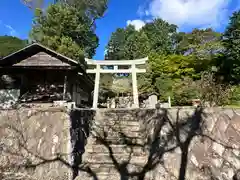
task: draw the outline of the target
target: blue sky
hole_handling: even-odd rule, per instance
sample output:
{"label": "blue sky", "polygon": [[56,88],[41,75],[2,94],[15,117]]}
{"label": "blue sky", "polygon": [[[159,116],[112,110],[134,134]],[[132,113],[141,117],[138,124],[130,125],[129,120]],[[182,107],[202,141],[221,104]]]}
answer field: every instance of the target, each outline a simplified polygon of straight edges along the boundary
{"label": "blue sky", "polygon": [[[228,19],[232,12],[239,9],[240,5],[240,0],[167,0],[109,0],[109,7],[103,18],[97,21],[97,27],[96,32],[100,39],[100,44],[96,54],[95,59],[103,59],[104,55],[104,50],[112,32],[116,30],[119,27],[125,27],[129,24],[133,24],[138,31],[146,23],[155,18],[161,18],[171,23],[178,25],[180,31],[191,31],[192,28],[203,28],[212,27],[218,31],[223,31],[228,23]],[[0,35],[11,35],[26,39],[28,36],[32,24],[33,12],[21,4],[20,0],[0,0]]]}

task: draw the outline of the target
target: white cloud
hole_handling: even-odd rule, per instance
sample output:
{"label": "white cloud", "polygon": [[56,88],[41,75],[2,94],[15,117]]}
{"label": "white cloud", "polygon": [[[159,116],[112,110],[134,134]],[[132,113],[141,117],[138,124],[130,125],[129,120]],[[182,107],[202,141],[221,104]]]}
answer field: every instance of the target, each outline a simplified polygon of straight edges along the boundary
{"label": "white cloud", "polygon": [[12,36],[16,36],[17,34],[16,30],[11,26],[6,24],[3,25],[10,31],[8,33]]}
{"label": "white cloud", "polygon": [[18,34],[16,30],[11,26],[7,24],[5,24],[1,19],[0,21],[0,25],[1,25],[9,31],[6,33],[12,36],[17,36]]}
{"label": "white cloud", "polygon": [[[217,27],[226,21],[228,17],[228,7],[232,0],[152,0],[149,5],[145,12],[148,12],[151,17],[156,18],[161,18],[169,22],[177,25],[181,27],[185,25],[194,27]],[[149,14],[145,14],[146,16]]]}
{"label": "white cloud", "polygon": [[133,25],[138,32],[144,25],[145,27],[145,22],[141,20],[128,20],[127,23],[127,25]]}

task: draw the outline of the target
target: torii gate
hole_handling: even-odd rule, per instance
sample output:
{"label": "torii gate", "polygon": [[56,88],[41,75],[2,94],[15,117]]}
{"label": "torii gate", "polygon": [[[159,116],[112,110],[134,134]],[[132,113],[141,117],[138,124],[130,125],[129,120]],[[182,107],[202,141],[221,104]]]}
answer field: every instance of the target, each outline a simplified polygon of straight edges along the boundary
{"label": "torii gate", "polygon": [[[138,92],[137,83],[137,73],[145,73],[146,71],[146,69],[140,69],[135,66],[137,65],[141,65],[145,64],[148,59],[148,57],[146,57],[146,58],[134,60],[94,60],[85,58],[85,62],[86,61],[88,65],[96,65],[96,68],[94,69],[87,69],[87,73],[91,73],[95,74],[95,85],[94,90],[93,105],[93,109],[97,109],[98,104],[99,88],[100,77],[100,73],[109,73],[113,74],[118,73],[131,73],[132,75],[132,84],[133,92],[134,106],[135,108],[139,108]],[[131,66],[131,68],[129,69],[118,69],[118,66]],[[102,69],[101,66],[114,66],[114,69]]]}

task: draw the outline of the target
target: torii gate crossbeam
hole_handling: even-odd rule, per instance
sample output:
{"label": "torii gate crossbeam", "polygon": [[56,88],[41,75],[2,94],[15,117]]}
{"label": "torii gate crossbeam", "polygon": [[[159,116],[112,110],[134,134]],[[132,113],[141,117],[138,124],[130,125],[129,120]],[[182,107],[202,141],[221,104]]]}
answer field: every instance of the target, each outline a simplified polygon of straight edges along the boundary
{"label": "torii gate crossbeam", "polygon": [[[137,85],[137,73],[145,73],[146,71],[146,69],[140,69],[135,66],[145,64],[148,59],[148,57],[146,58],[135,60],[94,60],[85,58],[85,62],[86,61],[88,65],[94,65],[97,67],[94,69],[89,69],[88,68],[87,73],[91,73],[95,74],[95,83],[94,90],[93,105],[93,109],[97,109],[98,104],[99,88],[100,77],[100,73],[112,73],[110,74],[119,73],[131,73],[132,75],[132,84],[133,92],[134,106],[135,108],[139,108],[138,92]],[[118,69],[118,66],[121,65],[131,66],[131,68],[129,69]],[[114,66],[114,69],[101,69],[101,66],[109,66],[107,65]]]}

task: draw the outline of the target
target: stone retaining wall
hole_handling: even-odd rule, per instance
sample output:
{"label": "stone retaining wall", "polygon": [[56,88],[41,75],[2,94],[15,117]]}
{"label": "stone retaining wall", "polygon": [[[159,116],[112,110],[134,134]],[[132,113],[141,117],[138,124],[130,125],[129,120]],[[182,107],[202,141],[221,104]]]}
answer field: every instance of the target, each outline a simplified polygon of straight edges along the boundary
{"label": "stone retaining wall", "polygon": [[[218,108],[201,110],[192,108],[170,109],[100,109],[96,112],[89,109],[76,109],[68,113],[64,108],[23,108],[16,110],[5,110],[0,112],[0,163],[0,179],[7,177],[16,177],[23,180],[42,179],[69,179],[76,176],[80,180],[94,179],[114,179],[163,180],[179,179],[204,180],[216,179],[223,180],[232,179],[233,175],[240,166],[239,152],[240,146],[240,109],[226,109]],[[92,173],[84,174],[78,167],[82,167]],[[22,168],[23,164],[29,168],[27,170]]]}
{"label": "stone retaining wall", "polygon": [[[71,163],[71,143],[70,130],[71,124],[69,120],[69,116],[65,109],[57,108],[21,108],[17,110],[4,110],[0,112],[0,155],[0,179],[20,179],[25,180],[36,179],[40,180],[53,179],[61,179],[68,180],[71,176],[71,169],[66,166],[63,162]],[[62,159],[62,162],[58,161],[57,157]],[[26,169],[22,167],[29,167]]]}
{"label": "stone retaining wall", "polygon": [[[185,179],[192,179],[197,180],[206,179],[230,180],[234,174],[240,167],[240,150],[240,111],[238,110],[216,108],[214,109],[206,109],[201,112],[189,109],[180,109],[182,110],[172,109],[168,111],[168,119],[162,127],[160,131],[155,131],[160,132],[161,142],[164,144],[163,149],[170,149],[174,143],[176,148],[169,152],[162,153],[161,163],[159,163],[155,169],[147,173],[146,179],[176,179],[182,177],[184,169],[185,167],[186,169]],[[152,122],[147,124],[148,129],[156,129],[156,122],[159,120],[150,120]],[[171,124],[175,127],[174,132],[172,129]],[[174,138],[170,138],[171,134],[175,136]],[[177,141],[181,141],[180,145]],[[178,118],[178,123],[175,122]]]}
{"label": "stone retaining wall", "polygon": [[[158,179],[167,180],[174,179],[205,180],[216,179],[223,180],[231,179],[236,171],[240,166],[239,152],[240,146],[240,110],[224,109],[218,108],[201,110],[201,109],[188,108],[174,109],[161,109],[157,110],[137,109],[132,110],[126,109],[99,110],[96,114],[91,136],[89,137],[84,156],[84,161],[95,171],[99,179],[138,179],[153,180]],[[79,176],[80,179],[92,179],[88,176]],[[142,128],[137,128],[139,123]],[[138,153],[133,153],[138,148]]]}

